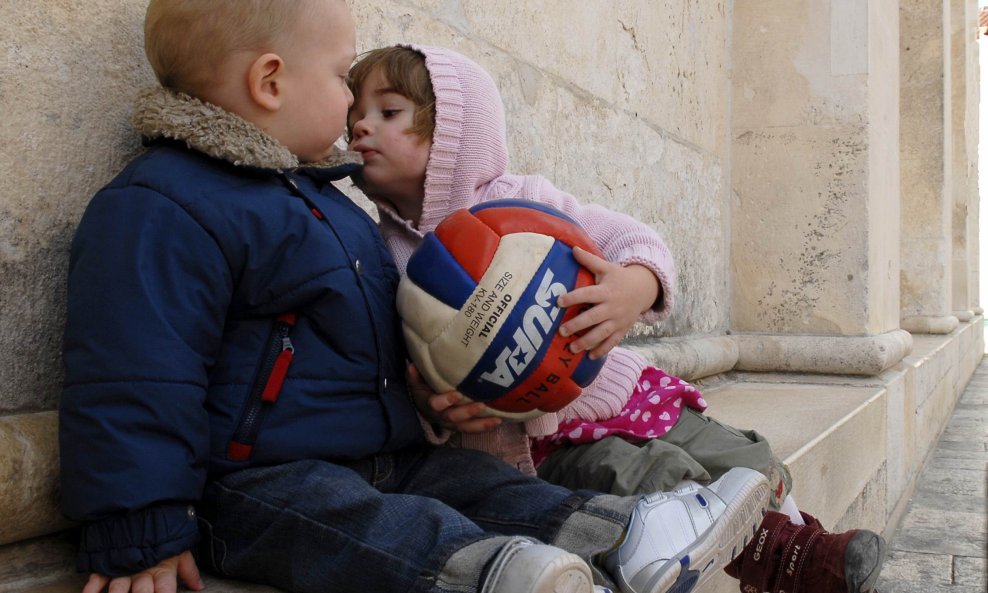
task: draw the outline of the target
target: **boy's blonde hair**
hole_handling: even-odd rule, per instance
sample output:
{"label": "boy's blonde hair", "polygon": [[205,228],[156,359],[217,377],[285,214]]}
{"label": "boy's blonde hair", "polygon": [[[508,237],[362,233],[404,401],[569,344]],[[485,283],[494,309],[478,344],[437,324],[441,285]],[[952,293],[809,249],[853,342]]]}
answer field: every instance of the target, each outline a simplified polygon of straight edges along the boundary
{"label": "boy's blonde hair", "polygon": [[147,57],[159,81],[164,87],[198,96],[211,85],[225,61],[232,53],[246,50],[271,51],[276,41],[283,32],[297,22],[302,10],[311,3],[307,0],[150,0],[145,19],[145,49]]}
{"label": "boy's blonde hair", "polygon": [[[395,92],[411,100],[416,106],[412,126],[407,132],[425,141],[432,141],[435,124],[435,98],[432,84],[425,61],[425,56],[413,49],[405,47],[388,47],[369,51],[363,54],[349,72],[348,84],[354,97],[354,106],[360,102],[362,85],[372,73],[380,70],[389,84]],[[346,138],[349,142],[353,137],[348,118]]]}

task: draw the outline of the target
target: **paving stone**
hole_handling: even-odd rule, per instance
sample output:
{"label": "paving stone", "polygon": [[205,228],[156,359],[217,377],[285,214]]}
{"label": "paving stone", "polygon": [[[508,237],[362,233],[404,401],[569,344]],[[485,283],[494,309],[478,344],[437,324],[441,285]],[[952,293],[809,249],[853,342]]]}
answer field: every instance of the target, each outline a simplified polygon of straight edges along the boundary
{"label": "paving stone", "polygon": [[963,513],[976,514],[985,509],[988,499],[984,496],[973,496],[966,494],[945,494],[927,489],[917,489],[912,499],[912,504],[929,508],[946,508]]}
{"label": "paving stone", "polygon": [[974,456],[966,457],[962,457],[955,455],[946,456],[934,454],[930,459],[928,463],[928,467],[947,470],[967,470],[982,471],[988,473],[988,452],[981,459]]}
{"label": "paving stone", "polygon": [[973,586],[981,586],[988,592],[988,577],[986,573],[988,562],[984,557],[974,557],[958,556],[954,558],[954,572],[953,574],[954,582],[960,585]]}
{"label": "paving stone", "polygon": [[942,440],[951,441],[967,439],[971,439],[972,441],[985,443],[988,438],[988,427],[984,418],[968,418],[954,421],[947,425],[941,437]]}
{"label": "paving stone", "polygon": [[875,590],[881,593],[985,593],[986,589],[981,586],[943,585],[930,585],[920,582],[910,582],[890,581],[883,584]]}
{"label": "paving stone", "polygon": [[[988,471],[981,469],[952,469],[936,467],[931,463],[921,474],[917,487],[917,491],[924,491],[949,495],[960,495],[973,496],[984,499],[985,488],[988,483]],[[984,504],[979,509],[985,509]]]}
{"label": "paving stone", "polygon": [[939,449],[954,451],[972,452],[983,453],[988,452],[986,448],[986,444],[981,442],[959,441],[939,441],[937,447]]}
{"label": "paving stone", "polygon": [[951,449],[939,447],[934,452],[933,457],[952,459],[963,459],[976,460],[988,464],[988,450],[984,451],[966,451],[958,449]]}
{"label": "paving stone", "polygon": [[988,552],[988,428],[988,363],[983,361],[955,408],[931,457],[919,477],[913,497],[890,545],[890,553],[877,588],[884,593],[985,593],[988,589],[985,558]]}
{"label": "paving stone", "polygon": [[877,588],[882,591],[886,591],[885,584],[889,582],[924,583],[934,585],[940,584],[947,585],[952,582],[952,556],[943,554],[930,554],[899,550],[890,550],[882,570],[881,576]]}
{"label": "paving stone", "polygon": [[985,537],[986,519],[984,513],[967,513],[912,504],[906,514],[892,544],[893,549],[928,553],[937,553],[977,557],[984,556],[988,550]]}

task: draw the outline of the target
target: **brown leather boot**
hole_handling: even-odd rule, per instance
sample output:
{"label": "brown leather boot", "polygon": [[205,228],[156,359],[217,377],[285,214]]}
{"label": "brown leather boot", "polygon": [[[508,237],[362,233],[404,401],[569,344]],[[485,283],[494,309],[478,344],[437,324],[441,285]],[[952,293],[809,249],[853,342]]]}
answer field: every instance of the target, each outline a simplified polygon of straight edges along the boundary
{"label": "brown leather boot", "polygon": [[801,513],[807,525],[793,525],[785,514],[768,511],[753,538],[724,570],[731,576],[739,579],[741,593],[870,593],[877,581],[886,552],[886,543],[882,537],[868,530],[852,530],[836,535],[825,531],[819,521],[805,513]]}

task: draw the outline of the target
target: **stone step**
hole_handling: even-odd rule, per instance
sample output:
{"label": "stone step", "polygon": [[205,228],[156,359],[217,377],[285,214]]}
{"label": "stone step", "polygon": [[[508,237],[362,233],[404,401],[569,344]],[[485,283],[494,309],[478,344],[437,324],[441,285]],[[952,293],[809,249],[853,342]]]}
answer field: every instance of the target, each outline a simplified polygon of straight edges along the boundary
{"label": "stone step", "polygon": [[[817,516],[827,525],[838,524],[850,511],[856,517],[868,517],[868,527],[880,531],[884,528],[885,505],[872,502],[862,503],[860,499],[873,483],[883,479],[885,456],[885,389],[877,386],[812,384],[788,384],[784,376],[771,381],[726,383],[702,388],[712,416],[739,428],[754,428],[768,439],[777,455],[790,465],[794,484],[793,494],[801,508]],[[25,583],[0,584],[0,592],[49,593],[80,592],[84,580],[71,574],[70,561],[49,563],[48,570],[64,571],[59,579],[29,586]],[[274,589],[208,577],[208,590],[214,593],[272,593]],[[711,593],[729,593],[737,590],[737,583],[722,574],[707,590]],[[64,543],[59,546],[49,545],[56,554],[65,552]],[[35,555],[43,547],[36,544]]]}
{"label": "stone step", "polygon": [[[33,585],[23,584],[21,588],[6,588],[0,585],[0,590],[4,593],[80,593],[86,582],[86,578],[79,576],[71,576]],[[266,586],[225,579],[220,579],[207,575],[203,579],[208,593],[285,593],[281,590]],[[188,591],[190,590],[181,588],[180,591]]]}
{"label": "stone step", "polygon": [[[793,481],[792,496],[801,510],[819,518],[825,526],[833,527],[846,524],[882,532],[885,527],[885,497],[868,495],[884,486],[886,451],[886,388],[877,385],[831,384],[823,377],[820,384],[789,383],[786,376],[767,377],[751,382],[739,382],[702,390],[710,406],[707,414],[739,429],[753,429],[767,438],[776,455],[789,466]],[[734,593],[739,590],[737,581],[722,573],[704,588],[704,593]]]}
{"label": "stone step", "polygon": [[[800,509],[819,518],[826,527],[836,532],[859,526],[883,533],[888,525],[896,525],[899,514],[911,495],[917,472],[937,439],[955,403],[985,351],[982,317],[976,317],[973,323],[964,323],[949,336],[914,336],[913,352],[893,368],[875,377],[821,376],[792,374],[731,373],[696,382],[710,404],[709,415],[737,428],[757,430],[769,440],[776,454],[789,465],[793,478],[793,495]],[[62,533],[0,546],[0,593],[68,593],[81,591],[84,580],[73,574],[71,534]],[[273,593],[275,589],[207,577],[207,586],[212,593]],[[738,590],[737,582],[721,573],[701,593],[732,593]],[[0,539],[5,525],[0,523]]]}

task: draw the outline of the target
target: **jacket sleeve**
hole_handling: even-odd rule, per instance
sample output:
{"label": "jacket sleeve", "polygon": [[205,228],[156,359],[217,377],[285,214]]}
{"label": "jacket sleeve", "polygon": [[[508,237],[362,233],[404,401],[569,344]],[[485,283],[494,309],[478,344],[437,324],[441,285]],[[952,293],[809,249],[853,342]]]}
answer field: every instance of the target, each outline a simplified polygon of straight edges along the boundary
{"label": "jacket sleeve", "polygon": [[228,264],[215,240],[183,207],[167,197],[146,188],[128,187],[102,190],[89,205],[73,242],[69,273],[67,321],[64,343],[65,382],[60,405],[60,426],[62,509],[69,518],[84,521],[78,569],[113,576],[132,574],[192,547],[198,537],[194,509],[205,482],[209,448],[209,422],[204,404],[209,370],[216,359],[233,284]]}
{"label": "jacket sleeve", "polygon": [[485,198],[490,199],[511,197],[529,199],[554,207],[575,219],[599,245],[608,261],[626,265],[639,264],[651,269],[662,287],[661,296],[641,319],[649,324],[667,319],[673,306],[676,283],[676,271],[673,258],[667,246],[655,230],[631,217],[594,204],[583,205],[573,196],[556,188],[545,178],[536,176],[518,177],[505,176],[505,183],[500,187],[492,187]]}

